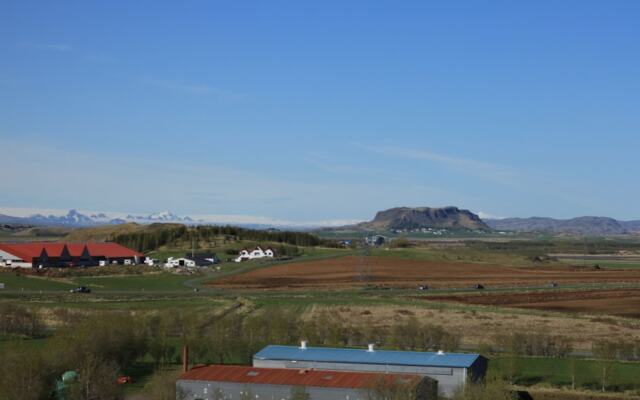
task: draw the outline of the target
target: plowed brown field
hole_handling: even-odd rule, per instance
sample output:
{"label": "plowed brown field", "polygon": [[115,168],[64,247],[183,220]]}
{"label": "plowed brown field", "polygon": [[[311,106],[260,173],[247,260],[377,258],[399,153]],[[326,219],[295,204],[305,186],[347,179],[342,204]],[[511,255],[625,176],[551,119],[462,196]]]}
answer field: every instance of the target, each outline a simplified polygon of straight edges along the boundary
{"label": "plowed brown field", "polygon": [[[565,266],[549,267],[521,268],[486,264],[456,263],[401,259],[389,257],[366,257],[366,267],[362,269],[360,258],[353,256],[344,257],[315,261],[276,265],[212,281],[207,285],[237,289],[265,289],[269,290],[292,289],[341,289],[360,286],[366,283],[384,286],[412,288],[423,283],[435,288],[457,288],[466,287],[479,283],[488,288],[544,285],[554,281],[560,284],[593,283],[640,282],[640,270],[599,270],[576,268]],[[368,271],[366,280],[361,279],[360,270]]]}
{"label": "plowed brown field", "polygon": [[614,290],[599,290],[553,291],[522,293],[509,293],[499,294],[493,293],[478,295],[460,295],[425,298],[426,300],[453,301],[469,304],[489,305],[568,312],[577,312],[614,315],[635,318],[640,318],[640,289],[618,289]]}

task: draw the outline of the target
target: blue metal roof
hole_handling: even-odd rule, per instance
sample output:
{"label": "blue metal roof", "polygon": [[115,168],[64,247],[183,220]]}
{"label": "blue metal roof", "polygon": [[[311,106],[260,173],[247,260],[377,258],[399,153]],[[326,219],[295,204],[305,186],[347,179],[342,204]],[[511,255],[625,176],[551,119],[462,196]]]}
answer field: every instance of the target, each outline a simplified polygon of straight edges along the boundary
{"label": "blue metal roof", "polygon": [[271,360],[312,361],[327,362],[392,365],[403,365],[433,367],[449,367],[468,368],[481,356],[477,354],[448,353],[440,354],[432,352],[395,351],[381,350],[368,351],[363,349],[327,348],[309,347],[305,349],[295,346],[268,345],[259,352],[254,355],[254,359]]}

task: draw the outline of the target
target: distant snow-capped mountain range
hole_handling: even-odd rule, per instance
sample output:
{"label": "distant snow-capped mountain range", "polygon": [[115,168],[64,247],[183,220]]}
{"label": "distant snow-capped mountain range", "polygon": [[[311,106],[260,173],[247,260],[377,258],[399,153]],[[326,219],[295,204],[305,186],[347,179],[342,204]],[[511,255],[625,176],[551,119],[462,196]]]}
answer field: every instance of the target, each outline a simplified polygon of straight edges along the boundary
{"label": "distant snow-capped mountain range", "polygon": [[133,215],[129,214],[124,217],[116,217],[110,216],[104,213],[100,213],[87,215],[79,212],[74,209],[70,209],[66,215],[52,215],[34,214],[24,217],[18,217],[0,214],[0,223],[7,224],[36,225],[77,227],[103,225],[108,224],[121,224],[129,222],[145,223],[164,222],[173,222],[186,224],[193,223],[198,223],[203,221],[197,221],[187,216],[183,217],[179,216],[168,211],[159,212],[148,215]]}
{"label": "distant snow-capped mountain range", "polygon": [[147,215],[139,215],[127,213],[113,213],[81,211],[73,209],[68,211],[53,209],[45,211],[21,208],[0,208],[0,224],[34,226],[92,227],[90,226],[121,224],[133,222],[141,224],[162,223],[179,223],[189,225],[232,225],[255,229],[268,229],[272,228],[285,229],[306,230],[319,227],[341,226],[361,222],[353,220],[329,220],[310,222],[300,222],[283,220],[267,217],[240,215],[214,215],[180,216],[168,211],[157,212]]}

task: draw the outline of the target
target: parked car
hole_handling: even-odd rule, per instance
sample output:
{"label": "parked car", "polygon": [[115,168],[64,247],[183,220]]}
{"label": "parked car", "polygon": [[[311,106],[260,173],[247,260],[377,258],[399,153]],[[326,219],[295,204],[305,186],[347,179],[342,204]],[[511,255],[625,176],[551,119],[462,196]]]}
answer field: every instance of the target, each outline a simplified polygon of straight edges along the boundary
{"label": "parked car", "polygon": [[83,286],[78,287],[73,289],[70,289],[70,293],[91,293],[91,289],[87,287]]}
{"label": "parked car", "polygon": [[131,377],[129,376],[120,376],[119,378],[118,376],[117,383],[120,385],[133,383],[133,381]]}
{"label": "parked car", "polygon": [[476,284],[471,288],[475,289],[480,290],[484,289],[484,286],[481,284]]}
{"label": "parked car", "polygon": [[424,284],[420,285],[419,285],[418,289],[422,291],[428,290],[429,289],[428,285]]}

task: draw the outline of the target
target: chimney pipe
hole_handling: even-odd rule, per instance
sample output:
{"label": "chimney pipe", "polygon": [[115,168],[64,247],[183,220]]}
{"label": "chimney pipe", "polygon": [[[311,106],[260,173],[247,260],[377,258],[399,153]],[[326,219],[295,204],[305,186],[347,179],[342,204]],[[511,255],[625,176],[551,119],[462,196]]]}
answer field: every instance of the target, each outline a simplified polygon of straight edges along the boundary
{"label": "chimney pipe", "polygon": [[182,360],[183,361],[182,372],[185,373],[189,370],[189,350],[188,345],[185,344],[183,347],[183,351]]}
{"label": "chimney pipe", "polygon": [[305,340],[301,341],[301,344],[300,349],[304,349],[303,350],[307,349],[307,343],[309,343]]}
{"label": "chimney pipe", "polygon": [[369,345],[368,343],[368,350],[366,351],[370,352],[374,352],[375,351],[374,348],[374,344],[370,343]]}

